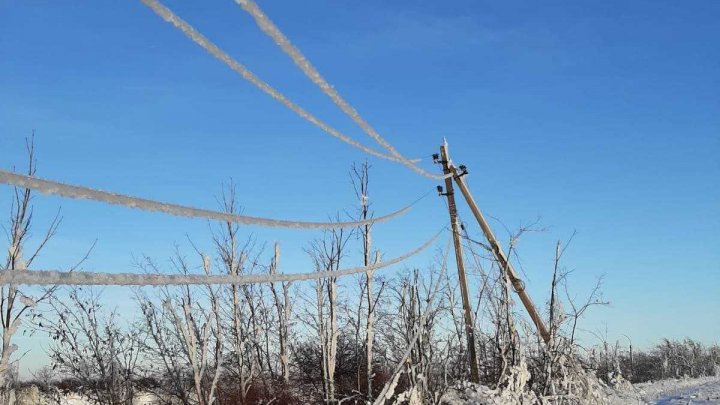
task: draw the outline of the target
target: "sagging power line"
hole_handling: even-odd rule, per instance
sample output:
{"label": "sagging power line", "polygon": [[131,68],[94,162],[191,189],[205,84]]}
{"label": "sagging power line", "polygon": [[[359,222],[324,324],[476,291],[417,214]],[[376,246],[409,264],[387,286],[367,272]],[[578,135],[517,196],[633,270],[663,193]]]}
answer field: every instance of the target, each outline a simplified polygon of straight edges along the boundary
{"label": "sagging power line", "polygon": [[423,251],[433,244],[444,230],[444,228],[418,247],[398,257],[371,265],[331,271],[290,274],[263,274],[237,275],[177,274],[147,274],[125,273],[81,272],[67,272],[50,270],[0,271],[0,285],[7,284],[48,285],[104,285],[137,286],[186,285],[214,285],[218,284],[235,285],[270,282],[282,282],[312,280],[330,277],[342,277],[382,269],[401,262]]}
{"label": "sagging power line", "polygon": [[328,83],[320,73],[298,48],[292,44],[289,40],[260,8],[253,0],[235,0],[244,10],[253,17],[258,27],[270,37],[281,48],[312,82],[316,84],[327,96],[367,134],[403,164],[417,173],[429,178],[439,180],[445,177],[427,172],[402,155],[369,124],[337,91],[333,86]]}
{"label": "sagging power line", "polygon": [[407,206],[390,214],[363,221],[331,222],[315,222],[282,220],[242,215],[196,208],[130,196],[83,187],[0,170],[0,183],[36,190],[43,193],[78,199],[87,199],[114,205],[119,205],[142,210],[158,212],[179,216],[200,218],[267,227],[288,228],[313,229],[350,228],[376,223],[384,222],[402,215],[409,211],[411,207],[424,197],[419,198]]}
{"label": "sagging power line", "polygon": [[374,156],[393,161],[402,162],[399,158],[388,155],[363,145],[317,118],[275,89],[225,52],[185,21],[176,15],[168,8],[156,0],[140,0],[167,22],[171,24],[213,56],[224,63],[242,77],[304,119],[315,125],[332,136],[365,152]]}

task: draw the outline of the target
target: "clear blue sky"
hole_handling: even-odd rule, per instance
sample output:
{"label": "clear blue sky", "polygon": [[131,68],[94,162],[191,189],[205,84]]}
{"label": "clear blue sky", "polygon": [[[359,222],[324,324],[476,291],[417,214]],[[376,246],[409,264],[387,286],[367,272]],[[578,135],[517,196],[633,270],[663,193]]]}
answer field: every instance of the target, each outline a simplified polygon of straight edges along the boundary
{"label": "clear blue sky", "polygon": [[[329,80],[384,136],[406,155],[425,158],[424,167],[434,169],[428,159],[446,136],[455,161],[470,167],[468,179],[482,208],[512,229],[540,217],[550,231],[526,237],[519,245],[530,293],[539,301],[545,300],[555,242],[579,231],[564,263],[575,270],[573,282],[579,294],[585,293],[599,274],[606,274],[605,294],[613,306],[591,313],[584,326],[589,330],[607,329],[611,337],[627,334],[644,346],[661,337],[691,336],[710,344],[720,337],[720,8],[718,1],[491,2],[455,1],[282,2],[261,0],[260,5]],[[317,221],[354,205],[354,199],[347,175],[351,162],[364,160],[364,154],[326,135],[264,95],[137,2],[57,2],[0,0],[0,168],[23,164],[23,138],[36,130],[40,176],[129,194],[215,209],[221,183],[234,178],[245,214]],[[100,271],[128,271],[134,255],[147,254],[164,261],[176,242],[186,247],[185,234],[204,244],[208,223],[43,196],[36,201],[39,223],[62,205],[65,219],[60,233],[38,266],[68,266],[97,238],[98,245],[85,268]],[[373,143],[308,81],[237,5],[230,1],[167,3],[179,14],[264,79],[321,118],[367,144]],[[401,220],[377,227],[376,244],[392,257],[424,241],[448,220],[442,201],[432,194]],[[395,164],[373,159],[371,191],[376,214],[390,212],[434,188],[436,183]],[[247,228],[263,241],[281,241],[286,272],[309,270],[301,247],[318,233]],[[107,289],[118,305],[129,302],[129,289]],[[0,209],[6,213],[11,189],[0,188]],[[498,235],[506,236],[500,223],[494,222]]]}

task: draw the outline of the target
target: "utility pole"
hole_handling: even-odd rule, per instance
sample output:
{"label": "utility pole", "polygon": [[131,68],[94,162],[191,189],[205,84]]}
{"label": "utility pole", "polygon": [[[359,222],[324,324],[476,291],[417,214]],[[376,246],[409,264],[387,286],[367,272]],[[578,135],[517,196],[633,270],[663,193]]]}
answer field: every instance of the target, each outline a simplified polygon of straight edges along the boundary
{"label": "utility pole", "polygon": [[[447,197],[450,220],[454,244],[454,248],[464,313],[465,328],[467,340],[468,352],[468,360],[470,365],[471,377],[471,382],[480,383],[479,374],[474,333],[474,327],[473,316],[470,305],[468,289],[465,270],[463,251],[461,241],[460,226],[458,218],[453,188],[452,176],[445,177],[445,192],[442,191],[442,186],[438,186],[439,193]],[[443,172],[445,175],[454,174],[454,170],[451,168],[447,152],[447,145],[445,142],[440,149],[440,158],[439,162],[443,167]]]}
{"label": "utility pole", "polygon": [[[512,265],[506,257],[499,244],[490,227],[471,194],[463,177],[468,172],[464,166],[460,166],[460,171],[448,160],[446,148],[440,150],[446,152],[442,160],[449,161],[442,164],[449,169],[444,173],[453,173],[452,177],[455,181],[464,197],[490,245],[492,252],[503,272],[504,271],[511,282],[514,289],[520,298],[528,313],[545,343],[549,343],[550,335],[542,319],[539,315],[531,299],[526,292],[524,283],[518,277]],[[449,178],[446,178],[446,185],[451,182]]]}

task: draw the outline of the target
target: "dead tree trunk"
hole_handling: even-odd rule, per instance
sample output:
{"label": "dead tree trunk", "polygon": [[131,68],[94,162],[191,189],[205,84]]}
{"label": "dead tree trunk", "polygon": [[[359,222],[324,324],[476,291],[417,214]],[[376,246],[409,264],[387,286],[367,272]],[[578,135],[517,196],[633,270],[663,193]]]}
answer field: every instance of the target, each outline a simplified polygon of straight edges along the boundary
{"label": "dead tree trunk", "polygon": [[[279,355],[281,370],[281,375],[284,383],[289,385],[290,355],[289,343],[291,308],[291,304],[289,290],[291,282],[281,282],[282,293],[282,297],[278,292],[273,282],[270,286],[274,302],[278,317],[278,333]],[[270,274],[277,274],[279,266],[280,254],[280,246],[276,242],[274,250],[274,255],[270,267]]]}
{"label": "dead tree trunk", "polygon": [[[317,329],[320,341],[324,397],[325,402],[333,404],[337,402],[336,398],[335,373],[339,332],[338,319],[337,277],[330,277],[324,280],[316,281]],[[349,238],[342,229],[334,229],[326,231],[325,238],[314,241],[309,251],[315,265],[316,271],[338,271],[344,254],[344,248]],[[326,301],[327,303],[327,313],[325,313]]]}
{"label": "dead tree trunk", "polygon": [[[366,360],[365,380],[366,390],[366,403],[370,405],[373,401],[373,392],[374,362],[373,351],[375,310],[382,291],[382,286],[377,298],[374,293],[374,271],[369,271],[365,276],[365,299],[367,307],[365,342]],[[356,196],[360,202],[360,206],[359,219],[364,221],[372,217],[370,210],[369,191],[369,170],[370,166],[366,160],[359,169],[353,164],[351,175],[351,179],[355,192]],[[363,264],[366,268],[371,265],[372,247],[372,239],[371,235],[372,225],[368,224],[360,228],[363,245]],[[374,260],[376,264],[380,261],[380,257],[377,252]],[[358,329],[360,326],[360,319],[358,319]],[[357,317],[360,318],[359,312]]]}

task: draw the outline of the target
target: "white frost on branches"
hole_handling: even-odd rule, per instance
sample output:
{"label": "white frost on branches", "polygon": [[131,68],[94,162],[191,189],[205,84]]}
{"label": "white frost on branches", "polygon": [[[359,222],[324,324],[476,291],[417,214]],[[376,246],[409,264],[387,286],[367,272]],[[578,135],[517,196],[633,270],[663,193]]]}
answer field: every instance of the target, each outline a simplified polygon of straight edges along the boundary
{"label": "white frost on branches", "polygon": [[438,292],[441,284],[440,280],[447,270],[447,261],[452,239],[448,239],[447,246],[444,253],[442,271],[441,277],[437,280],[435,286],[432,291],[426,302],[427,304],[425,309],[422,313],[419,321],[416,325],[414,335],[410,340],[405,352],[396,366],[390,379],[385,385],[376,399],[372,405],[383,405],[385,401],[391,398],[398,384],[401,375],[418,341],[422,335],[422,328],[418,325],[424,325],[427,318],[434,309],[433,303]]}
{"label": "white frost on branches", "polygon": [[32,298],[25,295],[20,295],[19,299],[20,303],[30,308],[34,308],[37,306],[37,302],[33,299]]}

